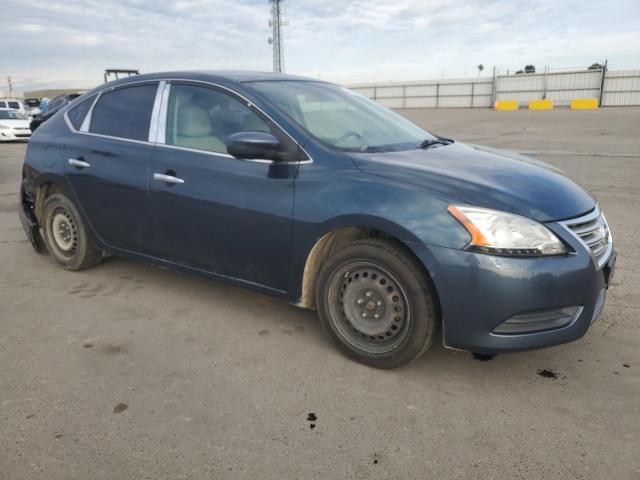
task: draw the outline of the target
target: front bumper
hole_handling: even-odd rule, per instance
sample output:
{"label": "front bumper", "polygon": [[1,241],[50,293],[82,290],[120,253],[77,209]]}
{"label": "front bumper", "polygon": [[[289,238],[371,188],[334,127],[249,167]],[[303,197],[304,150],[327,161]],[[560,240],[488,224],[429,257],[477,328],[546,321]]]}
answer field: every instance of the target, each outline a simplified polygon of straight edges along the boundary
{"label": "front bumper", "polygon": [[6,129],[0,129],[0,141],[9,141],[24,140],[28,140],[31,136],[31,131],[21,130],[16,130],[12,128]]}
{"label": "front bumper", "polygon": [[[560,225],[548,226],[572,246],[575,253],[554,257],[524,258],[501,257],[442,247],[427,246],[417,243],[407,243],[429,270],[438,293],[443,319],[443,340],[446,347],[480,353],[494,353],[541,348],[574,341],[584,336],[591,324],[602,312],[610,273],[617,254],[613,248],[602,268],[598,269],[590,253],[577,238],[570,238]],[[548,329],[503,334],[505,321],[512,318],[529,319],[539,313],[543,316],[572,306],[574,313],[564,322],[553,324]]]}

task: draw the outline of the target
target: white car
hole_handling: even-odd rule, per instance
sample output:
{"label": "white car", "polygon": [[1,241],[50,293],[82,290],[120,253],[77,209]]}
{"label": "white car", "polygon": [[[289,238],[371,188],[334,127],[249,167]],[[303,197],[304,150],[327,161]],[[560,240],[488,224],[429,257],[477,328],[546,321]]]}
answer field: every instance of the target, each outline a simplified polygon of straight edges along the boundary
{"label": "white car", "polygon": [[0,109],[0,142],[27,139],[31,136],[31,131],[28,117],[22,113],[18,111],[10,109]]}

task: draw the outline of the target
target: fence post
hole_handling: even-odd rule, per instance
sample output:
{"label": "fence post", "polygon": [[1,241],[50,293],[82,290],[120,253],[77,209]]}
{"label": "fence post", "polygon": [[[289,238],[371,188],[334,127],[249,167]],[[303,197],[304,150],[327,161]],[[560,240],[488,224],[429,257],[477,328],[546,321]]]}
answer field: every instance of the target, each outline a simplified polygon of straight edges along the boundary
{"label": "fence post", "polygon": [[545,65],[544,78],[543,96],[542,99],[546,99],[547,98],[548,78],[548,65]]}
{"label": "fence post", "polygon": [[602,107],[603,98],[606,75],[607,67],[608,60],[605,60],[602,70],[600,89],[599,96],[599,102],[598,107]]}
{"label": "fence post", "polygon": [[373,90],[373,100],[376,101],[377,101],[377,86],[374,85]]}
{"label": "fence post", "polygon": [[471,108],[473,108],[474,104],[474,98],[475,82],[472,82],[471,85]]}
{"label": "fence post", "polygon": [[438,82],[436,85],[436,108],[439,108],[439,88],[440,84]]}
{"label": "fence post", "polygon": [[496,68],[494,65],[493,69],[492,90],[492,99],[490,108],[494,108],[495,103],[496,99],[496,92],[497,94],[496,87],[496,83],[497,79],[496,72]]}
{"label": "fence post", "polygon": [[403,85],[402,103],[402,107],[403,109],[406,108],[406,85]]}

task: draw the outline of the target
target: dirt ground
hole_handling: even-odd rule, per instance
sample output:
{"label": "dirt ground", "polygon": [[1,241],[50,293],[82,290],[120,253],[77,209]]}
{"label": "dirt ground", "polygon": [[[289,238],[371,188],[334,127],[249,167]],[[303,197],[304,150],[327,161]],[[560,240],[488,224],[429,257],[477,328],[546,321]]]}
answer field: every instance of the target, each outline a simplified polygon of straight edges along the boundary
{"label": "dirt ground", "polygon": [[526,152],[561,168],[597,196],[610,223],[619,255],[616,274],[603,314],[582,341],[534,352],[501,355],[487,362],[437,345],[416,363],[394,371],[380,371],[357,364],[340,355],[321,331],[314,313],[218,283],[112,257],[93,270],[73,274],[57,268],[47,256],[36,255],[28,244],[17,217],[17,194],[25,144],[0,144],[0,480],[65,479],[378,479],[484,478],[503,479],[640,479],[640,213],[640,109],[621,108],[592,111],[498,112],[487,110],[414,110],[401,112],[435,133],[465,141]]}

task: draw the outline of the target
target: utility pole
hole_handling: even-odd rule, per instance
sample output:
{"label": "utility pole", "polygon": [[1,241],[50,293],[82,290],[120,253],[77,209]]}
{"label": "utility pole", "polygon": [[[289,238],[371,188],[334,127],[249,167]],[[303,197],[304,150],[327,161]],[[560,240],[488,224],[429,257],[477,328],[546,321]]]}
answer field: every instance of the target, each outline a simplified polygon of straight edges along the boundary
{"label": "utility pole", "polygon": [[273,71],[279,73],[284,72],[284,54],[281,27],[285,26],[289,23],[282,19],[283,13],[281,6],[282,0],[269,0],[271,7],[271,11],[272,17],[268,24],[272,27],[272,36],[267,40],[273,47]]}
{"label": "utility pole", "polygon": [[12,85],[11,77],[9,76],[7,76],[8,85],[9,89],[9,98],[13,98],[13,94]]}

